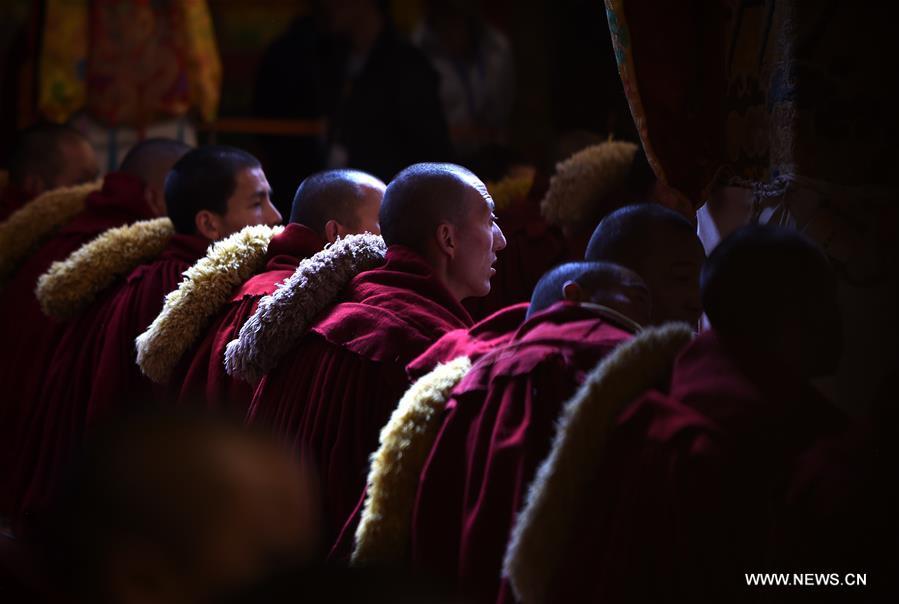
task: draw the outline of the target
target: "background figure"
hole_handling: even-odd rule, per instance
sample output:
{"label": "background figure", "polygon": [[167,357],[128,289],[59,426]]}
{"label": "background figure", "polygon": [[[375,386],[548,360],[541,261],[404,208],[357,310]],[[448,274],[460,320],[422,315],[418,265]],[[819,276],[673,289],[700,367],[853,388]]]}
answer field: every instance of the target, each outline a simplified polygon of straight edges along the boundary
{"label": "background figure", "polygon": [[60,573],[61,585],[90,602],[201,602],[264,578],[279,569],[305,563],[317,546],[319,522],[317,482],[284,448],[267,437],[228,420],[158,405],[117,419],[97,430],[84,450],[79,463],[56,502],[50,549]]}
{"label": "background figure", "polygon": [[510,115],[515,95],[515,80],[514,57],[507,37],[489,25],[483,18],[475,0],[430,0],[427,4],[425,17],[412,34],[412,42],[425,53],[440,76],[440,96],[453,144],[457,153],[466,158],[486,144],[504,141],[506,125]]}

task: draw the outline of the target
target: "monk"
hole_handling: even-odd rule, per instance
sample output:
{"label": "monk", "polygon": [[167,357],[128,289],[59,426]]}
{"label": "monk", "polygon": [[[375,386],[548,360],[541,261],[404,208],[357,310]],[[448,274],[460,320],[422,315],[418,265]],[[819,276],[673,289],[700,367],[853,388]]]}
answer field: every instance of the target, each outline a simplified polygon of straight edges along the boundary
{"label": "monk", "polygon": [[613,264],[580,262],[562,265],[543,276],[533,294],[527,320],[509,341],[483,356],[452,392],[436,439],[420,475],[412,516],[410,551],[413,568],[454,578],[462,592],[478,601],[495,600],[499,594],[501,561],[511,524],[537,465],[546,454],[560,405],[575,392],[587,371],[650,320],[649,294],[643,281],[635,272]]}
{"label": "monk", "polygon": [[[110,173],[104,178],[102,189],[89,195],[85,201],[84,210],[66,224],[29,256],[5,285],[0,296],[0,323],[5,343],[0,354],[0,388],[4,393],[0,414],[0,469],[0,485],[4,484],[12,468],[10,458],[13,436],[20,431],[19,419],[22,408],[32,404],[46,378],[46,363],[62,335],[64,325],[43,315],[33,292],[38,278],[55,261],[62,260],[89,240],[106,230],[136,221],[161,216],[165,212],[163,196],[164,179],[171,166],[190,149],[186,145],[172,140],[151,139],[136,145],[125,157],[118,171]],[[10,510],[4,505],[3,513]]]}
{"label": "monk", "polygon": [[459,302],[469,297],[487,294],[497,253],[506,242],[493,217],[493,203],[483,183],[468,170],[451,164],[416,164],[402,171],[387,187],[378,220],[387,250],[385,265],[358,275],[343,292],[339,300],[258,385],[247,417],[251,423],[267,422],[312,458],[321,475],[326,518],[325,543],[332,542],[353,510],[364,487],[368,456],[376,448],[378,433],[409,383],[404,367],[445,332],[471,326],[471,318]]}
{"label": "monk", "polygon": [[[93,419],[108,412],[121,400],[140,399],[153,394],[152,383],[142,376],[135,362],[134,340],[151,322],[161,309],[165,295],[179,284],[182,273],[204,254],[209,243],[227,236],[250,224],[274,224],[282,219],[269,200],[270,190],[261,166],[252,155],[234,148],[210,146],[190,151],[175,163],[165,180],[165,205],[174,233],[166,231],[158,257],[137,267],[105,289],[89,307],[69,323],[49,364],[44,386],[23,435],[24,441],[17,449],[17,479],[13,494],[17,499],[20,513],[32,507],[40,508],[54,482],[58,471]],[[139,247],[142,242],[128,240],[117,243],[122,246]],[[105,270],[108,263],[88,262],[98,266],[97,272]]]}
{"label": "monk", "polygon": [[585,259],[589,261],[600,261],[617,263],[634,271],[642,277],[649,289],[653,312],[652,323],[658,325],[670,321],[685,322],[697,328],[702,311],[699,289],[699,273],[706,254],[691,222],[675,211],[654,203],[627,205],[609,214],[597,226],[586,248]]}
{"label": "monk", "polygon": [[246,281],[215,318],[194,351],[189,353],[171,379],[171,383],[177,390],[181,402],[201,401],[205,406],[212,408],[224,406],[244,415],[254,392],[247,383],[230,377],[224,370],[224,354],[227,344],[237,336],[241,327],[255,311],[261,298],[274,292],[277,284],[289,278],[302,260],[321,250],[324,246],[350,234],[367,232],[379,235],[378,214],[386,185],[376,178],[363,172],[348,170],[334,170],[310,176],[301,183],[294,198],[290,220],[284,231],[273,238],[267,250],[265,270]]}
{"label": "monk", "polygon": [[[836,280],[826,257],[812,242],[793,230],[753,225],[738,231],[715,248],[702,272],[702,300],[712,326],[686,347],[676,361],[668,388],[649,392],[622,411],[607,432],[592,435],[606,443],[584,477],[576,467],[551,466],[545,474],[568,475],[567,483],[585,485],[568,508],[558,505],[558,490],[545,490],[532,499],[519,532],[535,539],[528,548],[509,552],[511,574],[519,598],[529,602],[545,598],[561,601],[752,601],[768,595],[763,588],[748,588],[744,573],[779,572],[811,572],[812,559],[794,559],[782,549],[772,549],[783,520],[784,505],[797,477],[796,469],[803,456],[823,440],[841,434],[846,427],[845,418],[808,383],[812,377],[831,374],[838,364],[841,346]],[[546,514],[569,519],[551,533],[556,547],[546,548],[537,526],[547,526]],[[830,539],[830,532],[817,527],[819,544]],[[857,570],[831,568],[817,572],[846,572]],[[777,565],[777,560],[791,560],[789,568]]]}
{"label": "monk", "polygon": [[4,221],[10,214],[41,193],[54,189],[90,182],[99,176],[98,160],[93,149],[85,137],[71,127],[53,124],[40,124],[29,128],[21,133],[12,153],[7,184],[0,193],[0,221]]}
{"label": "monk", "polygon": [[315,553],[320,523],[315,476],[291,455],[291,451],[266,434],[220,418],[202,416],[190,410],[159,407],[134,410],[96,427],[56,504],[46,549],[60,589],[83,602],[214,602],[223,594],[266,578],[272,573],[302,565]]}

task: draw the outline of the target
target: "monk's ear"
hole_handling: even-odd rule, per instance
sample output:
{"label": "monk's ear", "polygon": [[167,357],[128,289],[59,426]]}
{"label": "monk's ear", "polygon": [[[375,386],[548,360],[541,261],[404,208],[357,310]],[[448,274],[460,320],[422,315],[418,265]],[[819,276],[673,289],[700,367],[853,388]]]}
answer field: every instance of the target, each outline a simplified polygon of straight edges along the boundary
{"label": "monk's ear", "polygon": [[336,220],[332,219],[325,224],[324,228],[324,232],[325,238],[328,243],[334,243],[337,239],[341,235],[343,230],[340,224]]}
{"label": "monk's ear", "polygon": [[562,288],[563,299],[567,301],[578,302],[582,302],[584,299],[584,292],[580,285],[574,281],[570,280],[565,282]]}
{"label": "monk's ear", "polygon": [[220,238],[222,231],[221,218],[213,212],[206,210],[200,210],[195,216],[196,233],[211,241],[216,241]]}
{"label": "monk's ear", "polygon": [[162,217],[166,216],[167,212],[163,194],[155,188],[148,186],[144,186],[144,199],[147,206],[155,217]]}
{"label": "monk's ear", "polygon": [[437,228],[436,237],[439,250],[451,258],[455,256],[457,249],[457,243],[455,235],[455,231],[453,225],[449,223],[441,223]]}

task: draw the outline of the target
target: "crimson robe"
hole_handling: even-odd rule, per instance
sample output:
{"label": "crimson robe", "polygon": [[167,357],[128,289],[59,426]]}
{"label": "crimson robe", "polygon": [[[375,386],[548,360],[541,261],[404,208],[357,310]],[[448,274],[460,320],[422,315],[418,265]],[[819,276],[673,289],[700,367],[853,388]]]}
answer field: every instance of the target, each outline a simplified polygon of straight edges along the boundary
{"label": "crimson robe", "polygon": [[259,384],[248,413],[248,422],[267,423],[311,458],[320,473],[326,518],[324,543],[330,545],[355,507],[365,484],[369,456],[377,447],[379,432],[409,384],[404,367],[446,332],[471,326],[470,315],[434,275],[429,266],[419,255],[402,245],[389,246],[385,265],[357,275],[342,293],[342,301],[331,308]]}
{"label": "crimson robe", "polygon": [[43,508],[62,471],[92,423],[100,417],[126,405],[145,401],[162,393],[140,371],[136,363],[135,340],[161,311],[165,296],[177,287],[185,271],[204,255],[210,242],[201,236],[176,234],[156,260],[137,267],[125,278],[107,290],[85,311],[69,323],[50,362],[46,380],[17,449],[16,479],[13,494],[19,501],[17,516]]}
{"label": "crimson robe", "polygon": [[506,344],[483,356],[456,388],[446,406],[445,418],[422,472],[411,520],[411,562],[416,569],[453,579],[464,594],[484,603],[508,596],[506,587],[500,585],[501,562],[513,523],[538,466],[548,452],[561,406],[573,395],[591,369],[613,349],[632,335],[595,309],[563,301],[531,317]]}
{"label": "crimson robe", "polygon": [[[47,376],[48,361],[61,337],[64,325],[44,315],[34,294],[38,278],[47,271],[53,262],[63,260],[84,244],[106,230],[154,216],[144,200],[144,184],[135,177],[121,173],[110,173],[105,177],[102,189],[87,195],[84,210],[70,221],[26,259],[0,292],[0,330],[4,335],[4,344],[0,349],[0,390],[3,394],[0,410],[0,489],[5,495],[11,491],[4,485],[13,470],[14,436],[22,430],[23,410],[34,403]],[[8,498],[2,497],[3,512],[10,512]]]}
{"label": "crimson robe", "polygon": [[505,248],[497,252],[496,273],[491,279],[491,291],[486,297],[466,299],[465,306],[476,320],[484,318],[500,309],[529,300],[538,281],[550,269],[570,259],[567,244],[560,230],[546,222],[540,213],[538,202],[532,198],[513,203],[509,208],[497,209],[498,222],[507,241]]}
{"label": "crimson robe", "polygon": [[242,414],[246,412],[253,395],[253,388],[247,383],[230,377],[224,369],[224,355],[227,344],[237,337],[242,326],[255,312],[261,297],[274,293],[278,284],[289,278],[295,271],[300,262],[323,249],[326,243],[319,235],[304,225],[295,223],[287,225],[283,232],[274,237],[268,247],[265,270],[252,277],[242,285],[224,309],[214,318],[202,339],[193,351],[187,353],[170,380],[177,393],[180,402],[191,403],[201,401],[209,408],[226,407]]}
{"label": "crimson robe", "polygon": [[[415,382],[442,363],[447,363],[464,355],[474,363],[482,356],[511,339],[525,319],[530,303],[521,303],[500,310],[467,329],[456,329],[447,333],[407,366],[406,370],[411,382]],[[329,555],[329,559],[340,562],[348,560],[352,552],[356,530],[360,521],[367,493],[367,488],[362,493],[353,512],[343,527],[339,536]]]}
{"label": "crimson robe", "polygon": [[654,390],[624,409],[616,421],[590,487],[580,506],[564,557],[556,561],[550,593],[560,601],[742,601],[765,596],[764,588],[747,589],[744,573],[771,572],[829,572],[838,571],[778,565],[771,545],[778,542],[778,519],[784,517],[785,504],[802,458],[824,439],[834,437],[846,428],[845,418],[809,386],[771,362],[753,358],[727,347],[713,330],[698,336],[676,360],[668,395]]}

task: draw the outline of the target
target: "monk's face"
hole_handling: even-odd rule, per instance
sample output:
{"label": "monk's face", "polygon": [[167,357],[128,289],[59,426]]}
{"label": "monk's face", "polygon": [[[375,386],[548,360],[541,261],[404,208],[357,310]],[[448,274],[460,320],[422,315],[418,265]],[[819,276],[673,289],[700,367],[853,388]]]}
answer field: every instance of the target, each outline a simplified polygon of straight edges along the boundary
{"label": "monk's face", "polygon": [[497,252],[506,246],[506,240],[496,221],[493,201],[483,183],[475,178],[471,178],[470,186],[466,187],[465,203],[465,211],[455,230],[457,241],[454,254],[447,267],[447,277],[449,288],[460,299],[484,296],[490,292],[490,279],[496,272],[493,266],[497,259]]}
{"label": "monk's face", "polygon": [[272,192],[266,177],[262,169],[257,167],[240,170],[235,177],[235,189],[233,195],[228,199],[225,214],[214,216],[213,229],[210,233],[204,233],[209,239],[216,240],[226,237],[250,225],[264,225],[275,226],[281,222],[282,217],[271,201],[270,196]]}
{"label": "monk's face", "polygon": [[660,228],[653,234],[652,241],[646,243],[652,247],[643,260],[640,274],[649,288],[651,296],[652,312],[651,323],[656,325],[672,321],[684,322],[696,327],[702,312],[699,278],[702,264],[705,258],[704,250],[698,237],[694,234],[672,229]]}

